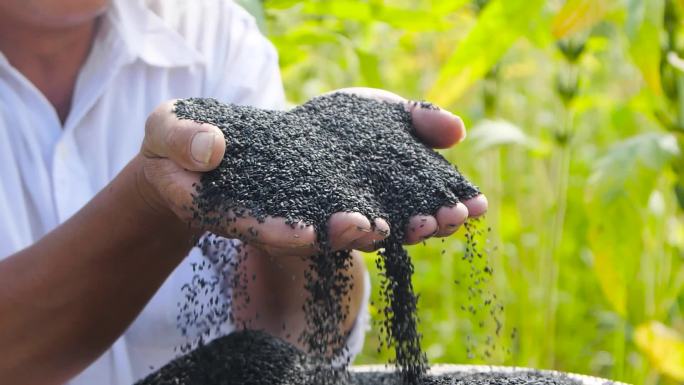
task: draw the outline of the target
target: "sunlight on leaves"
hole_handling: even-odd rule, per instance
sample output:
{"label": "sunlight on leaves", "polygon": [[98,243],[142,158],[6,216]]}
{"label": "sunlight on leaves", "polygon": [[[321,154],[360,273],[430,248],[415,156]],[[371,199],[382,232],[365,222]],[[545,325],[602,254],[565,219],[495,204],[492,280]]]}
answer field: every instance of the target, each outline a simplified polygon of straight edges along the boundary
{"label": "sunlight on leaves", "polygon": [[635,337],[636,343],[640,350],[646,354],[654,367],[660,372],[678,381],[684,381],[684,336],[678,333],[674,330],[656,321],[651,321],[638,326],[635,331]]}
{"label": "sunlight on leaves", "polygon": [[366,21],[371,19],[372,13],[372,9],[370,3],[348,0],[336,0],[338,1],[322,2],[306,2],[303,9],[305,13],[317,15],[326,15],[333,16],[339,19],[347,20]]}
{"label": "sunlight on leaves", "polygon": [[302,10],[304,14],[320,17],[326,17],[338,20],[353,21],[367,23],[384,22],[395,28],[399,28],[406,31],[427,31],[444,30],[451,25],[445,21],[445,15],[449,12],[453,12],[467,2],[462,0],[446,7],[431,7],[415,8],[401,7],[392,5],[348,0],[339,0],[335,1],[313,1],[301,2],[303,5]]}
{"label": "sunlight on leaves", "polygon": [[461,8],[467,4],[471,2],[471,0],[452,0],[450,1],[445,1],[433,2],[430,6],[434,13],[443,14],[453,12]]}
{"label": "sunlight on leaves", "polygon": [[545,2],[540,0],[492,0],[480,15],[476,24],[459,44],[454,52],[440,71],[438,78],[433,84],[428,92],[428,99],[446,107],[459,98],[474,82],[482,77],[506,52],[519,37],[525,35],[530,29],[530,20],[538,19],[542,8]]}
{"label": "sunlight on leaves", "polygon": [[394,27],[407,31],[426,31],[443,30],[447,28],[450,24],[445,22],[444,13],[437,13],[432,11],[394,7],[388,6],[383,6],[375,16],[376,20],[382,21]]}
{"label": "sunlight on leaves", "polygon": [[[266,0],[266,6],[271,9],[282,9],[289,8],[300,3],[302,1],[298,0]],[[257,1],[255,0],[245,0],[248,1]]]}
{"label": "sunlight on leaves", "polygon": [[646,84],[651,91],[658,95],[662,94],[660,74],[661,48],[657,42],[660,41],[660,31],[662,22],[663,4],[661,0],[650,0],[652,1],[640,2],[630,9],[631,14],[630,16],[631,24],[628,24],[628,35],[630,38],[630,43],[629,52],[635,65],[639,68]]}
{"label": "sunlight on leaves", "polygon": [[617,7],[618,3],[616,0],[603,0],[599,1],[593,0],[568,0],[554,18],[552,25],[552,32],[555,37],[559,39],[581,31],[587,30],[603,19],[606,14]]}
{"label": "sunlight on leaves", "polygon": [[631,43],[630,51],[633,60],[641,72],[645,82],[651,91],[657,94],[661,94],[660,75],[660,49],[658,45],[652,43],[658,40],[659,32],[658,28],[651,23],[644,23],[636,36]]}

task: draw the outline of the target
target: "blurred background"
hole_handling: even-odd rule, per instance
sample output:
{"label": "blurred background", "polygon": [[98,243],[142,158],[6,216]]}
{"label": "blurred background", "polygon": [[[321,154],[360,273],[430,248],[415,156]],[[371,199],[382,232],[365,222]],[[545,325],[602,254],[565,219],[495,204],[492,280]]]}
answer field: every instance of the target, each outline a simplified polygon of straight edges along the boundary
{"label": "blurred background", "polygon": [[[578,372],[639,384],[684,384],[684,156],[680,149],[684,143],[684,0],[446,0],[334,0],[243,0],[277,48],[288,99],[295,105],[326,91],[352,85],[384,88],[409,98],[430,100],[460,115],[469,127],[468,140],[444,154],[488,195],[491,210],[481,225],[478,247],[487,256],[466,260],[464,231],[442,243],[439,239],[411,249],[416,271],[414,285],[421,295],[419,304],[424,347],[431,362],[505,364]],[[385,363],[392,353],[379,348],[377,325],[367,336],[365,349],[355,364]],[[367,256],[376,289],[379,279],[372,255]],[[376,319],[380,310],[376,299],[371,310]],[[488,265],[494,274],[478,274]]]}

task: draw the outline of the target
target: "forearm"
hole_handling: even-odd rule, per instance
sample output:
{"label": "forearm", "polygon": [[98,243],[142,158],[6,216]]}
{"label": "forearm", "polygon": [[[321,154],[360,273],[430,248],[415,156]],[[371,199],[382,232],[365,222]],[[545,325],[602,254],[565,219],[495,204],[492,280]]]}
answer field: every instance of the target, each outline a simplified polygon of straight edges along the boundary
{"label": "forearm", "polygon": [[138,166],[135,159],[115,180],[72,218],[33,245],[0,262],[0,378],[12,384],[60,383],[79,372],[102,353],[126,328],[190,248],[191,235],[185,225],[173,217],[150,209],[138,190],[137,175]]}
{"label": "forearm", "polygon": [[[246,303],[244,295],[238,291],[233,293],[234,303],[234,310],[238,323],[246,322],[249,329],[261,329],[301,347],[301,343],[297,339],[307,326],[304,312],[302,308],[309,294],[306,290],[304,273],[308,268],[308,263],[300,257],[271,257],[251,246],[242,247],[248,254],[238,272],[247,278],[245,292],[249,297],[249,303]],[[362,256],[357,252],[353,252],[353,266],[347,273],[352,277],[353,287],[348,298],[343,298],[344,306],[349,305],[349,313],[340,328],[344,332],[350,332],[363,305],[365,267]]]}

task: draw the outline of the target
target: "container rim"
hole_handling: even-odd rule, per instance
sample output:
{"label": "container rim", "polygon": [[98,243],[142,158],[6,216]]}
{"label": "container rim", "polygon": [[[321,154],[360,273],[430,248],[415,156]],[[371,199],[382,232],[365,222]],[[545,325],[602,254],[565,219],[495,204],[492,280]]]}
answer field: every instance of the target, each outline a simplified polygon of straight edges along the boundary
{"label": "container rim", "polygon": [[[435,364],[430,367],[429,373],[435,375],[447,374],[454,372],[486,373],[491,372],[506,372],[510,373],[517,372],[533,371],[545,374],[566,376],[571,379],[581,381],[583,385],[631,385],[625,383],[601,378],[571,373],[562,372],[550,370],[542,370],[530,368],[506,366],[472,365],[440,364]],[[384,365],[360,365],[356,366],[350,366],[349,370],[353,372],[387,372],[394,369],[392,366]]]}

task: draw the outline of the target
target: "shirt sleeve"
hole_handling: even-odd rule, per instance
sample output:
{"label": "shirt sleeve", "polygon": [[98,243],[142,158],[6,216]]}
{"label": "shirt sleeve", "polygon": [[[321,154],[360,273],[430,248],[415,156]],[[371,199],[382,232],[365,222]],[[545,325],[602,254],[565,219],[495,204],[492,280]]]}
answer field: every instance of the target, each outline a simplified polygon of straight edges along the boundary
{"label": "shirt sleeve", "polygon": [[268,109],[283,109],[285,105],[285,97],[278,62],[277,52],[271,42],[262,35],[253,17],[243,9],[234,4],[230,4],[231,10],[227,19],[217,26],[216,45],[207,77],[209,81],[208,88],[209,94],[221,101],[253,106]]}

